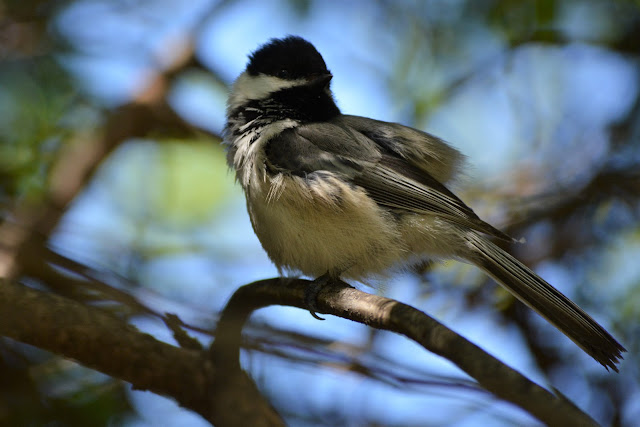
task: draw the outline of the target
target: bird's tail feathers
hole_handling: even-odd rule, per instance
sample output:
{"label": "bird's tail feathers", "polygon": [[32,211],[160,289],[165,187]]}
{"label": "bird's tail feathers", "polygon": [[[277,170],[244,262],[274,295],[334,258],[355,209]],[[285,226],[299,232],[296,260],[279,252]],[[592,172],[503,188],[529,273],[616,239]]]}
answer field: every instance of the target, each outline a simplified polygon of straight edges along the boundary
{"label": "bird's tail feathers", "polygon": [[545,318],[603,366],[618,372],[616,365],[622,357],[621,353],[627,350],[620,344],[601,326],[572,301],[548,283],[519,261],[479,234],[472,232],[466,236],[467,244],[474,253],[472,261],[520,300]]}

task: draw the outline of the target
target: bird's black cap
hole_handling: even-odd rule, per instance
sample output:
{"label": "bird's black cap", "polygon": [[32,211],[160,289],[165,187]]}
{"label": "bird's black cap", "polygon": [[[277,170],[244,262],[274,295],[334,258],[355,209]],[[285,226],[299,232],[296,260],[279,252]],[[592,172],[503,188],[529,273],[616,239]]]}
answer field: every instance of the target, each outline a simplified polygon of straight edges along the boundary
{"label": "bird's black cap", "polygon": [[289,36],[282,39],[272,39],[257,50],[250,56],[246,71],[251,75],[265,74],[285,79],[294,79],[314,77],[330,74],[321,55],[311,43],[300,37],[296,36]]}

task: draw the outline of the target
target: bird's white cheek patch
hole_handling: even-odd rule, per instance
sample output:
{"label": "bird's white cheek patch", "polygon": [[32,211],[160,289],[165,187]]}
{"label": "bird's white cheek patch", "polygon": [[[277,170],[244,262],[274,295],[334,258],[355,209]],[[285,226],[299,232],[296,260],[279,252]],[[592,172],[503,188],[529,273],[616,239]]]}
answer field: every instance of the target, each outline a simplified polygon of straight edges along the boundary
{"label": "bird's white cheek patch", "polygon": [[286,80],[271,76],[264,75],[252,76],[245,71],[237,78],[233,85],[231,93],[228,102],[228,107],[229,111],[246,104],[248,101],[265,99],[271,94],[280,90],[304,84],[305,80]]}

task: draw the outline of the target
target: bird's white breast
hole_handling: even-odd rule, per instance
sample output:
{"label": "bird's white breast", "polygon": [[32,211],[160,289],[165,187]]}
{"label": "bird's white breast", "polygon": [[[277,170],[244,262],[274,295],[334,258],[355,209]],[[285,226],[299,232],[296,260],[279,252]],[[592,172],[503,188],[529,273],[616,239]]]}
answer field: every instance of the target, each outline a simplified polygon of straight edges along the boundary
{"label": "bird's white breast", "polygon": [[406,255],[393,219],[360,189],[352,187],[328,173],[323,179],[310,180],[303,177],[279,175],[276,179],[267,178],[258,189],[253,186],[247,198],[248,209],[255,232],[273,262],[279,267],[300,271],[314,278],[328,272],[348,278],[361,279],[372,274],[381,273]]}

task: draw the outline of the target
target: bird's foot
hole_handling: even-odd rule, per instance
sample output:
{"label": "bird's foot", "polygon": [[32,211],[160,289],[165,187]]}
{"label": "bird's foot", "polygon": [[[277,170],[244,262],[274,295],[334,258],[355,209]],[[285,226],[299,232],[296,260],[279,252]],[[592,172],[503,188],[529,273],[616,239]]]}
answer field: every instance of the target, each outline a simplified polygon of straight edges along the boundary
{"label": "bird's foot", "polygon": [[326,320],[316,314],[317,308],[317,298],[321,290],[330,283],[335,280],[328,272],[312,281],[309,286],[305,288],[304,296],[304,300],[307,308],[313,317],[319,320]]}

